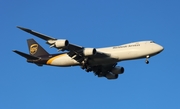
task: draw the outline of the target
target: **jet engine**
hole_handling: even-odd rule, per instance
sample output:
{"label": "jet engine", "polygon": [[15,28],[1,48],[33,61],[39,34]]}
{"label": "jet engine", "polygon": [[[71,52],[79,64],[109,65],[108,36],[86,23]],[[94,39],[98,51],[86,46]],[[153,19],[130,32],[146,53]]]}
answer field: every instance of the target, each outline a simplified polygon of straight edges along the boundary
{"label": "jet engine", "polygon": [[56,40],[54,44],[56,46],[54,47],[61,48],[68,46],[69,43],[68,40]]}
{"label": "jet engine", "polygon": [[106,73],[106,78],[109,79],[117,79],[118,78],[118,74],[116,74],[108,73],[107,75]]}
{"label": "jet engine", "polygon": [[114,74],[120,74],[124,73],[124,68],[119,66],[117,66],[113,68],[111,72]]}
{"label": "jet engine", "polygon": [[83,53],[84,56],[91,56],[96,54],[96,49],[94,48],[84,48]]}
{"label": "jet engine", "polygon": [[53,47],[54,46],[58,48],[63,48],[69,45],[69,41],[64,39],[59,39],[57,40],[50,40],[46,43],[48,43],[52,45],[49,47]]}

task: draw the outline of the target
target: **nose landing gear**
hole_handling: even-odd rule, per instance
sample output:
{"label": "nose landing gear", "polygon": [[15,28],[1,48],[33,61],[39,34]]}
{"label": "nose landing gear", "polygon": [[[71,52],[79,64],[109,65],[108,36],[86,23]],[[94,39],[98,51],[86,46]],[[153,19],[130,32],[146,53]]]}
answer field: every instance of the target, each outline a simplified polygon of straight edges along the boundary
{"label": "nose landing gear", "polygon": [[148,64],[149,64],[149,60],[147,60],[151,57],[148,55],[146,57],[145,63]]}

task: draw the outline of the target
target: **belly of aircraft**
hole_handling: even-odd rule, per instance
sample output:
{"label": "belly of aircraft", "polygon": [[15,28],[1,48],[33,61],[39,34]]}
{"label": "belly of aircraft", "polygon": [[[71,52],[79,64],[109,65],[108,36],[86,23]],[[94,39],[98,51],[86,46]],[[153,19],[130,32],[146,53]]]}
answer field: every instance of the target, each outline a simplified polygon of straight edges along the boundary
{"label": "belly of aircraft", "polygon": [[116,59],[111,58],[107,57],[109,58],[96,58],[92,60],[89,60],[89,64],[93,66],[102,65],[112,64],[118,62],[118,60]]}
{"label": "belly of aircraft", "polygon": [[70,57],[66,54],[62,54],[64,55],[60,55],[52,58],[47,61],[48,66],[49,65],[56,66],[63,66],[61,67],[72,66],[79,65],[79,62],[78,62]]}

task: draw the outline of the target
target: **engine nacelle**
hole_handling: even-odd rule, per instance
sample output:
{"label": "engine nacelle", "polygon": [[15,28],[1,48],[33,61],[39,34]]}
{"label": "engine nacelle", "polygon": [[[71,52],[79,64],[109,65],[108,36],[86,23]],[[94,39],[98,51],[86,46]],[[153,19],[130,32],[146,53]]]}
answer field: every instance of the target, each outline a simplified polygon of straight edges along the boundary
{"label": "engine nacelle", "polygon": [[49,47],[53,47],[54,46],[58,48],[63,48],[69,45],[69,41],[65,39],[60,39],[56,40],[48,40],[47,44],[48,43],[52,45]]}
{"label": "engine nacelle", "polygon": [[124,73],[124,68],[119,66],[117,66],[113,68],[111,72],[114,74],[120,74]]}
{"label": "engine nacelle", "polygon": [[118,78],[118,74],[116,74],[108,73],[107,75],[106,73],[106,78],[109,79],[117,79]]}
{"label": "engine nacelle", "polygon": [[55,47],[59,48],[63,48],[69,45],[69,44],[68,40],[56,40],[54,44],[55,46]]}
{"label": "engine nacelle", "polygon": [[84,56],[91,56],[96,54],[96,49],[94,48],[84,48],[83,53]]}

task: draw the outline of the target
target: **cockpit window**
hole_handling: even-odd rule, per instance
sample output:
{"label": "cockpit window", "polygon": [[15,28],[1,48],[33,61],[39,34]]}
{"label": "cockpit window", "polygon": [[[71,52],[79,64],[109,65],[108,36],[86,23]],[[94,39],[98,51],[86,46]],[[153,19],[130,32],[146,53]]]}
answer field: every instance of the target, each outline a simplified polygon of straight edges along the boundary
{"label": "cockpit window", "polygon": [[154,43],[154,41],[150,41],[150,43]]}

